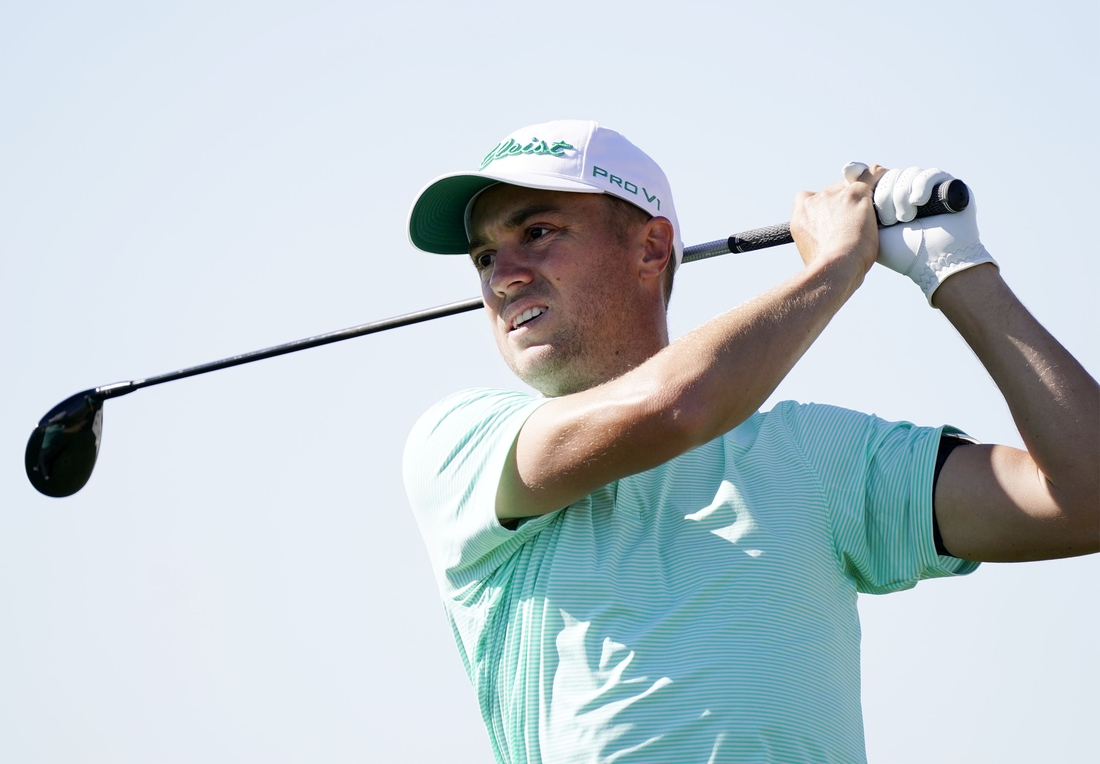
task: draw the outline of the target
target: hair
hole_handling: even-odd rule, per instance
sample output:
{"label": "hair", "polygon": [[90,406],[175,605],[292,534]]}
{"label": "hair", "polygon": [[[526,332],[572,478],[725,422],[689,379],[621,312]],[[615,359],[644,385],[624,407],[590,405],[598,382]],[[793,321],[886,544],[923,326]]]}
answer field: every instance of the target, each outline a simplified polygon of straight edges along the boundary
{"label": "hair", "polygon": [[[602,195],[606,203],[608,212],[608,221],[620,241],[627,243],[637,228],[646,224],[653,216],[645,210],[631,203],[616,196],[606,193]],[[671,256],[663,272],[664,284],[664,302],[667,309],[671,296],[674,278],[675,262]]]}

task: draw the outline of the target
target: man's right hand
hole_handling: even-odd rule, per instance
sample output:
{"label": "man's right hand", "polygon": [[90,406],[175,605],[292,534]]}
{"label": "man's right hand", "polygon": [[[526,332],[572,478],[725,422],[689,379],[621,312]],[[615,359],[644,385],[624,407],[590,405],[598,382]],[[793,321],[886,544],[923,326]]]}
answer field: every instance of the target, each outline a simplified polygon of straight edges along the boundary
{"label": "man's right hand", "polygon": [[811,268],[831,266],[838,263],[845,263],[851,268],[856,287],[876,260],[879,249],[879,236],[873,199],[875,186],[888,169],[876,165],[867,169],[854,181],[843,180],[816,193],[802,192],[796,196],[790,224],[792,234],[804,263]]}

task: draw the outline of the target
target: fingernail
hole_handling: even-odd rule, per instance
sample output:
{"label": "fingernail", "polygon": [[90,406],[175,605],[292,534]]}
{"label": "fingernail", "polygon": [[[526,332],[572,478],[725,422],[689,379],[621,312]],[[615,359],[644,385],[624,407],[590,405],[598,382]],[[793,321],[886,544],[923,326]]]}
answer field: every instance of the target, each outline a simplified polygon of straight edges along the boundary
{"label": "fingernail", "polygon": [[842,172],[845,179],[850,183],[856,182],[863,173],[869,169],[868,165],[861,162],[853,162],[848,163],[843,167]]}

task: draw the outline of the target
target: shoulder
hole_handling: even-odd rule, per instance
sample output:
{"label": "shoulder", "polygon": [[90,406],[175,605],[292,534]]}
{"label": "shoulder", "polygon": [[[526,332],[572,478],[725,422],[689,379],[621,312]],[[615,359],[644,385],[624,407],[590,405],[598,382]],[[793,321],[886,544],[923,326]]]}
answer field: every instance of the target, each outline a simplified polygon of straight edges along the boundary
{"label": "shoulder", "polygon": [[804,403],[788,400],[777,403],[770,411],[759,413],[759,428],[781,429],[797,440],[812,439],[822,436],[828,437],[865,430],[885,421],[874,415],[829,404],[813,403]]}
{"label": "shoulder", "polygon": [[900,456],[902,452],[915,450],[921,452],[928,450],[927,443],[938,441],[939,428],[918,426],[906,420],[892,421],[876,415],[826,404],[785,401],[778,404],[770,411],[760,415],[759,431],[767,442],[793,447],[812,463],[822,466],[830,465],[835,466],[858,462],[867,464],[891,456]]}
{"label": "shoulder", "polygon": [[457,392],[446,397],[429,408],[414,425],[406,442],[403,460],[407,479],[412,472],[425,472],[438,475],[448,469],[479,462],[478,455],[497,450],[503,444],[510,446],[526,418],[547,399],[523,392],[484,388],[475,388]]}
{"label": "shoulder", "polygon": [[409,445],[429,440],[440,435],[453,435],[508,416],[519,410],[536,408],[544,399],[525,392],[486,388],[472,388],[453,393],[434,404],[415,422],[408,439]]}
{"label": "shoulder", "polygon": [[505,561],[507,554],[494,551],[517,535],[500,524],[495,509],[498,484],[512,446],[527,417],[548,399],[521,392],[480,388],[461,391],[448,396],[429,408],[413,426],[405,447],[402,469],[406,493],[444,591],[451,592],[457,580],[478,581]]}

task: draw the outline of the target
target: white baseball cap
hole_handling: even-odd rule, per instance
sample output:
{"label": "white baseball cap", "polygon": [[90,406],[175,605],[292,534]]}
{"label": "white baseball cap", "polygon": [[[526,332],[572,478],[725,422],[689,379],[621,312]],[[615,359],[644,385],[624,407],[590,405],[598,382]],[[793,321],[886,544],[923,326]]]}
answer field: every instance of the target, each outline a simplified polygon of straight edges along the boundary
{"label": "white baseball cap", "polygon": [[469,215],[476,197],[489,186],[501,183],[537,189],[583,193],[607,193],[625,200],[653,215],[667,218],[673,226],[675,266],[679,266],[683,255],[683,246],[670,186],[664,172],[652,159],[619,133],[587,120],[560,120],[521,128],[502,140],[483,158],[477,171],[453,173],[438,177],[420,191],[410,210],[408,222],[409,238],[414,247],[426,252],[441,254],[467,254],[469,250]]}

